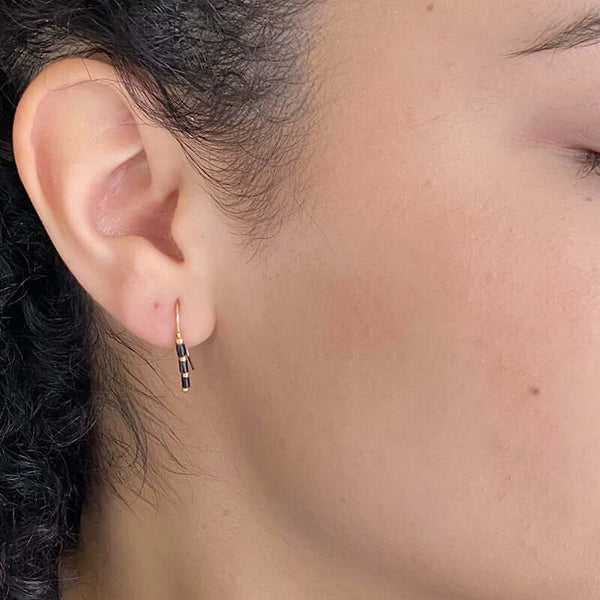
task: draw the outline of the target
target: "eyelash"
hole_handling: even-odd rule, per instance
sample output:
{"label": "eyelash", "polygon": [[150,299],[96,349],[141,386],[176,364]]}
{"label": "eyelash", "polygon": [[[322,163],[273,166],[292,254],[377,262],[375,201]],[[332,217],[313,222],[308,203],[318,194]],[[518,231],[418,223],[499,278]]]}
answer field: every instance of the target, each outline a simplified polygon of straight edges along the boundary
{"label": "eyelash", "polygon": [[600,176],[600,152],[588,149],[580,152],[579,155],[579,159],[582,166],[582,171],[585,170],[585,171],[581,177],[583,178],[588,176],[593,173]]}

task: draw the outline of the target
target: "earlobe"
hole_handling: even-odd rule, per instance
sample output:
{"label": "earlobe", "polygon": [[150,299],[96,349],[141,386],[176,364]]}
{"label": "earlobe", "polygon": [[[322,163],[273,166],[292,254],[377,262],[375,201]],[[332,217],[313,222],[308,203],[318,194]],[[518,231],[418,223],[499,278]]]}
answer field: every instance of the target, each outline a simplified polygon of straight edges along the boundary
{"label": "earlobe", "polygon": [[181,298],[182,311],[193,305],[196,328],[189,312],[186,322],[188,344],[193,345],[209,337],[214,319],[206,277],[195,285],[189,274],[199,270],[190,260],[202,260],[203,253],[182,225],[196,209],[181,193],[184,155],[176,139],[167,131],[145,120],[134,107],[110,65],[96,60],[65,59],[47,67],[30,85],[19,102],[13,128],[13,141],[16,163],[23,183],[51,239],[66,265],[92,297],[135,335],[153,344],[166,347],[173,344],[175,324],[173,318],[175,301]]}

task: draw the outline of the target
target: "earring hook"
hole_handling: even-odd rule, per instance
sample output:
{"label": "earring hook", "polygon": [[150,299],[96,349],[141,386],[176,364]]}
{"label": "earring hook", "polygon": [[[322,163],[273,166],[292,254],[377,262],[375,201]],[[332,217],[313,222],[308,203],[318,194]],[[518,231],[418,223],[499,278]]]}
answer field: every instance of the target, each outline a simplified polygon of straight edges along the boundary
{"label": "earring hook", "polygon": [[194,367],[182,337],[180,329],[180,319],[179,310],[180,304],[178,298],[175,305],[176,319],[176,347],[179,365],[179,370],[181,374],[182,382],[182,390],[186,393],[189,389],[189,381],[188,362],[192,369],[194,369]]}

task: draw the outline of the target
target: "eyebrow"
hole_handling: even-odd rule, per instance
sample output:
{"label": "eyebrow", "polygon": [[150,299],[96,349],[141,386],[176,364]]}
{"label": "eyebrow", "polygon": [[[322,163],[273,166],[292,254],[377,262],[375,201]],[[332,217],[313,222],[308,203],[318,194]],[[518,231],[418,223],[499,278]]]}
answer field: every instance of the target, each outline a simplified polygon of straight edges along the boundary
{"label": "eyebrow", "polygon": [[523,49],[508,53],[506,57],[513,57],[529,55],[550,50],[564,50],[577,47],[594,45],[600,43],[600,9],[592,9],[574,22],[566,26],[559,26],[550,26],[534,40],[532,45]]}

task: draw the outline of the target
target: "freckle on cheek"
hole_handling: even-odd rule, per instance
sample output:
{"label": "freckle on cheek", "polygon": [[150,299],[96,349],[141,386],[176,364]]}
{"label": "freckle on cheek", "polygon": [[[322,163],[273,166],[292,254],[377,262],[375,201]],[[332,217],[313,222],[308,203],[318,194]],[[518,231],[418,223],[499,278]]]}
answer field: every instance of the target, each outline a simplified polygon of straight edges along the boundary
{"label": "freckle on cheek", "polygon": [[540,393],[540,388],[538,387],[533,387],[529,389],[531,395],[539,395]]}

